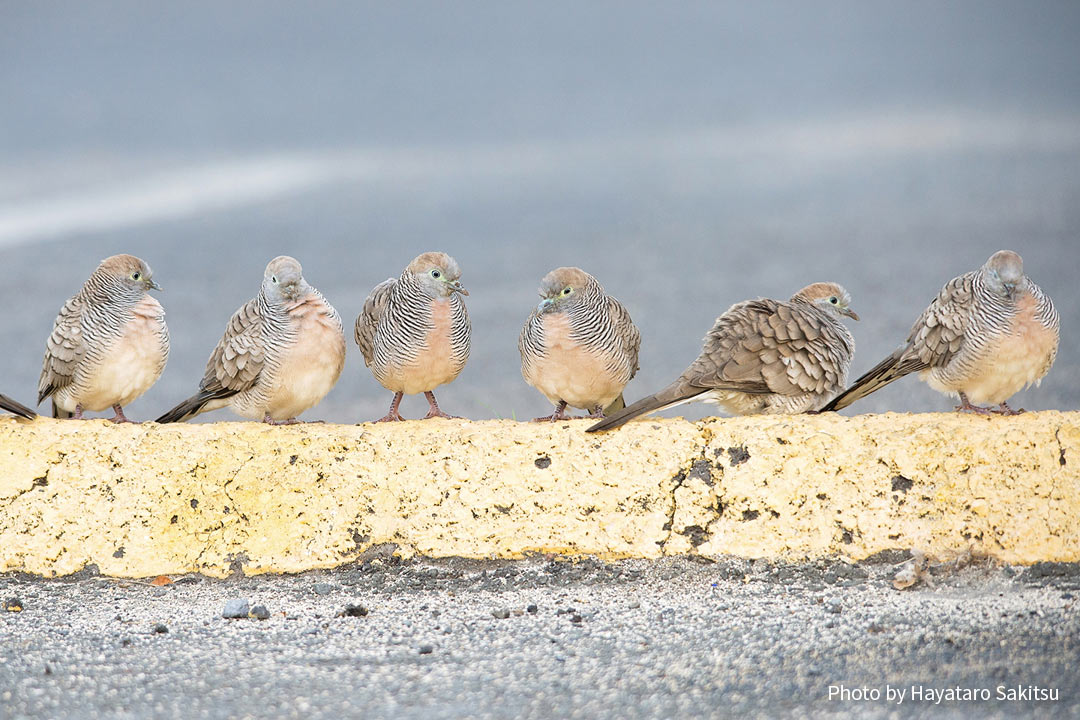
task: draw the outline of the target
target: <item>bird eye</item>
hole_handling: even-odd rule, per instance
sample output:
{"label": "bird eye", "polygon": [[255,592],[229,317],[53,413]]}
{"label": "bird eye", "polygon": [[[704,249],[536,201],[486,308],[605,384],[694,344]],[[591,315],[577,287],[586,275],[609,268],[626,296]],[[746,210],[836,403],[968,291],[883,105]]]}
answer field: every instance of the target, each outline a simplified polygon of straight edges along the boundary
{"label": "bird eye", "polygon": [[565,287],[562,292],[563,295],[568,295],[572,293],[573,289],[570,287]]}
{"label": "bird eye", "polygon": [[137,281],[139,281],[142,277],[140,272],[138,271],[134,271],[131,276],[132,280]]}
{"label": "bird eye", "polygon": [[431,276],[436,279],[440,278],[441,274],[439,270],[435,269],[431,270]]}
{"label": "bird eye", "polygon": [[833,296],[829,298],[829,302],[832,304],[837,304],[839,299],[835,296]]}
{"label": "bird eye", "polygon": [[275,275],[274,274],[271,278],[272,283],[276,284],[279,282],[277,276]]}

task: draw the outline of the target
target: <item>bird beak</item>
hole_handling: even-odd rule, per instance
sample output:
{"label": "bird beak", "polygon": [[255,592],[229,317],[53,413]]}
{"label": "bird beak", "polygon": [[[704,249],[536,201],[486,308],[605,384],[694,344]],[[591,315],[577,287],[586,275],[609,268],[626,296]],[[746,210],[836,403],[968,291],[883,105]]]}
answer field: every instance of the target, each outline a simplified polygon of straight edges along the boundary
{"label": "bird beak", "polygon": [[465,296],[469,296],[469,293],[459,280],[457,280],[448,284],[452,292],[457,292]]}
{"label": "bird beak", "polygon": [[162,287],[152,279],[148,281],[148,289],[153,290],[162,291]]}
{"label": "bird beak", "polygon": [[544,298],[538,303],[537,308],[537,312],[542,313],[544,312],[552,306],[555,301],[551,298]]}
{"label": "bird beak", "polygon": [[849,308],[845,308],[841,310],[841,314],[842,314],[856,321],[861,320],[856,312]]}
{"label": "bird beak", "polygon": [[1013,297],[1016,286],[1016,283],[1003,283],[1003,287],[1004,287],[1007,298],[1011,300]]}

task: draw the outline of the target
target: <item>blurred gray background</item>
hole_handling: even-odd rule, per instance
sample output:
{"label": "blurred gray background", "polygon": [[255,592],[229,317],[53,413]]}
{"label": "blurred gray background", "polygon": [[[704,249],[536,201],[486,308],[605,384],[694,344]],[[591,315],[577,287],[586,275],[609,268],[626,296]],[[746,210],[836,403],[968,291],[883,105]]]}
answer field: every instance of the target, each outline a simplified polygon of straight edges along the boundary
{"label": "blurred gray background", "polygon": [[[32,403],[45,340],[58,309],[106,255],[130,251],[153,265],[174,342],[163,380],[129,409],[132,418],[151,419],[192,392],[231,312],[257,292],[265,263],[278,253],[294,254],[350,326],[350,355],[340,384],[306,417],[351,422],[382,416],[391,397],[373,380],[351,340],[351,325],[369,290],[424,250],[446,250],[462,264],[474,328],[473,355],[461,378],[437,394],[445,410],[470,417],[530,417],[550,411],[544,398],[521,380],[515,340],[545,272],[559,265],[583,266],[628,306],[643,335],[641,371],[626,391],[630,401],[669,382],[694,358],[713,319],[733,303],[754,296],[786,297],[810,281],[835,280],[849,288],[859,314],[853,377],[891,351],[942,284],[1005,246],[1022,253],[1029,275],[1055,299],[1064,322],[1058,362],[1041,386],[1016,397],[1015,407],[1075,409],[1080,403],[1080,281],[1080,3],[1072,2],[856,2],[664,3],[607,2],[483,3],[68,2],[0,4],[0,302],[0,391]],[[945,410],[952,402],[909,377],[848,411]],[[423,414],[427,404],[413,397],[402,406],[406,417]],[[676,411],[695,418],[709,410],[690,406]],[[223,410],[206,419],[235,419]]]}

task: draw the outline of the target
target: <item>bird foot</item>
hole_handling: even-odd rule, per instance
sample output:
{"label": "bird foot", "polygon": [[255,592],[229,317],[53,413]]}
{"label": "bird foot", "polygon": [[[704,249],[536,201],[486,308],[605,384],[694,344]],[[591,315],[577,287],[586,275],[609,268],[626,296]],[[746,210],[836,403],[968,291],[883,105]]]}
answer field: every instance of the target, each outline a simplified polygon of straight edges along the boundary
{"label": "bird foot", "polygon": [[302,423],[296,418],[289,418],[282,420],[274,420],[268,412],[264,414],[263,422],[269,425],[275,426],[292,425]]}
{"label": "bird foot", "polygon": [[[125,417],[122,408],[118,405],[114,405],[113,408],[115,413],[114,417],[110,418],[110,421],[116,424],[127,423],[133,423],[135,422]],[[81,418],[81,411],[78,416]]]}
{"label": "bird foot", "polygon": [[986,416],[996,414],[992,409],[974,405],[969,402],[965,401],[961,405],[955,406],[954,410],[958,412],[982,415]]}
{"label": "bird foot", "polygon": [[602,406],[596,406],[587,416],[588,418],[593,419],[604,419],[605,417]]}
{"label": "bird foot", "polygon": [[998,405],[997,409],[991,410],[992,413],[1007,416],[1015,416],[1027,412],[1023,408],[1019,409],[1014,409],[1010,407],[1004,401]]}
{"label": "bird foot", "polygon": [[543,422],[555,422],[574,419],[574,417],[566,414],[564,410],[557,410],[551,415],[534,418],[532,422],[540,423]]}
{"label": "bird foot", "polygon": [[372,422],[378,423],[385,422],[396,422],[406,420],[400,414],[395,411],[393,411],[382,417]]}
{"label": "bird foot", "polygon": [[454,416],[444,412],[437,407],[432,407],[423,419],[441,418],[448,419],[461,419],[460,416]]}

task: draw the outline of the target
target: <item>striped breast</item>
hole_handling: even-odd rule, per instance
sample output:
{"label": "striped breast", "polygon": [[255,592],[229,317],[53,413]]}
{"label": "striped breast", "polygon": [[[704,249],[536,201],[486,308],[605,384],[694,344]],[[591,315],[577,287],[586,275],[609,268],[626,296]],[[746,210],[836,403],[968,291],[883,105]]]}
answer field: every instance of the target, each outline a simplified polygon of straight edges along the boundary
{"label": "striped breast", "polygon": [[57,394],[57,405],[71,413],[77,403],[86,411],[102,411],[114,405],[128,405],[143,394],[156,382],[163,372],[169,354],[169,337],[162,307],[158,301],[149,295],[144,295],[130,311],[113,314],[88,314],[84,327],[84,334],[92,351],[88,353],[88,361],[77,375],[76,382],[65,392]]}
{"label": "striped breast", "polygon": [[471,343],[471,326],[464,303],[458,295],[433,300],[420,290],[403,294],[392,302],[376,333],[376,357],[386,359],[376,363],[373,369],[378,380],[389,390],[409,394],[425,392],[452,381],[458,376],[467,362]]}
{"label": "striped breast", "polygon": [[282,347],[274,365],[272,386],[265,391],[265,409],[275,421],[294,418],[318,404],[329,392],[336,383],[344,366],[345,344],[341,320],[334,308],[318,293],[312,293],[302,301],[287,308],[291,339],[289,343]]}
{"label": "striped breast", "polygon": [[[632,367],[613,349],[613,335],[599,327],[583,327],[564,312],[550,312],[531,319],[519,344],[522,351],[522,374],[526,381],[541,392],[554,404],[565,401],[569,406],[590,410],[598,406],[605,407],[617,398],[631,377]],[[610,326],[610,322],[604,323],[598,318],[594,318],[594,323]]]}

